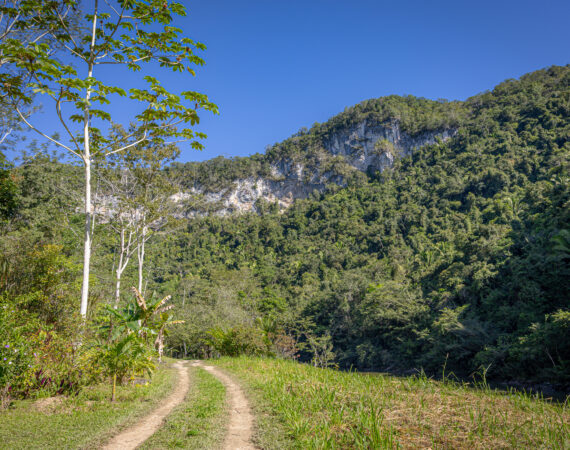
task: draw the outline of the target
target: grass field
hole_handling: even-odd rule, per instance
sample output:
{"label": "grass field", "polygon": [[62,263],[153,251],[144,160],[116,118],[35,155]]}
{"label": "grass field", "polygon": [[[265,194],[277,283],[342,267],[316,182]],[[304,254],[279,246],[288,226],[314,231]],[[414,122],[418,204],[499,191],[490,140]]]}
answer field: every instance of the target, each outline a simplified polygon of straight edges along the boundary
{"label": "grass field", "polygon": [[320,448],[414,448],[469,449],[533,448],[570,449],[570,420],[569,401],[563,404],[556,404],[522,393],[494,391],[485,387],[475,388],[449,381],[435,381],[421,376],[401,378],[383,375],[370,375],[321,369],[284,360],[243,358],[224,358],[214,363],[234,375],[239,379],[252,400],[258,423],[256,441],[263,448],[296,448],[305,449]]}
{"label": "grass field", "polygon": [[123,386],[117,388],[117,401],[110,404],[110,385],[100,385],[84,389],[77,397],[59,397],[48,399],[16,401],[10,408],[0,413],[0,448],[13,449],[84,449],[97,448],[112,435],[131,424],[149,412],[172,391],[176,380],[176,371],[163,365],[154,375],[152,382],[145,386]]}
{"label": "grass field", "polygon": [[[474,388],[451,381],[435,381],[421,376],[400,378],[384,375],[361,374],[322,369],[283,360],[254,358],[224,358],[208,362],[218,365],[240,381],[251,401],[256,417],[256,444],[264,449],[293,448],[305,449],[348,448],[516,449],[537,448],[570,449],[570,400],[559,404],[521,393],[494,391],[484,386]],[[77,397],[18,401],[9,409],[0,413],[0,448],[33,449],[97,448],[111,436],[151,411],[173,388],[177,373],[169,367],[162,367],[148,386],[127,386],[119,388],[116,403],[109,403],[109,386],[102,385],[86,389]],[[228,418],[226,389],[217,379],[201,368],[189,367],[190,389],[185,401],[172,412],[162,428],[143,445],[143,449],[186,448],[193,449],[219,449],[224,437]]]}
{"label": "grass field", "polygon": [[158,431],[143,445],[140,449],[163,449],[170,448],[201,449],[205,450],[210,449],[221,448],[221,443],[224,439],[228,416],[227,411],[226,390],[222,383],[203,369],[195,367],[190,367],[190,389],[184,403],[175,409],[167,418],[164,426]]}

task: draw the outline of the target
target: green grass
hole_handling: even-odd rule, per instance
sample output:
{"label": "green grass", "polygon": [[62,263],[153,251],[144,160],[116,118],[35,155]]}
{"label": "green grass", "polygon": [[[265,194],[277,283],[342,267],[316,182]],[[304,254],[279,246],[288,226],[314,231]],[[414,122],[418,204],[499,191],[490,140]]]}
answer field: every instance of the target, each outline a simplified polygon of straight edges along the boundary
{"label": "green grass", "polygon": [[207,449],[220,448],[224,438],[228,419],[226,397],[226,390],[223,384],[212,375],[200,368],[190,367],[190,389],[184,403],[175,409],[168,417],[164,426],[145,442],[141,449],[164,449],[168,448]]}
{"label": "green grass", "polygon": [[302,449],[323,448],[412,448],[467,449],[535,448],[570,449],[570,418],[569,403],[555,404],[526,394],[494,391],[487,388],[474,388],[450,381],[442,382],[420,377],[401,378],[384,375],[370,375],[322,369],[282,360],[245,358],[225,358],[213,363],[236,375],[248,393],[253,405],[257,420],[256,443],[263,448],[298,448]]}
{"label": "green grass", "polygon": [[148,413],[173,390],[176,380],[176,370],[163,366],[155,372],[151,383],[145,386],[122,386],[117,388],[117,402],[110,403],[110,385],[99,385],[84,389],[77,397],[61,398],[55,404],[47,405],[45,400],[31,400],[17,401],[7,410],[0,412],[0,448],[19,449],[40,449],[97,448],[112,436]]}

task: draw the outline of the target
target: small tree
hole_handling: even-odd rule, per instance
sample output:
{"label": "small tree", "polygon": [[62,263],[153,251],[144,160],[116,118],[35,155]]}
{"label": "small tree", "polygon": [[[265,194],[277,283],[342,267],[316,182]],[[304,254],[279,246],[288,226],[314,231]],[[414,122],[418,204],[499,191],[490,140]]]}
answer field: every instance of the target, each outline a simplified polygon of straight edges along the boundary
{"label": "small tree", "polygon": [[[163,170],[164,166],[175,159],[179,154],[179,149],[174,145],[153,145],[149,143],[142,143],[109,157],[97,171],[98,178],[104,186],[100,196],[95,195],[95,202],[98,207],[106,210],[106,224],[114,233],[117,239],[113,269],[115,280],[115,308],[120,302],[122,275],[136,252],[139,279],[138,288],[142,293],[143,268],[146,242],[158,231],[170,223],[172,219],[171,214],[175,205],[169,197],[177,191],[171,177],[167,178]],[[115,126],[113,133],[119,135],[127,133],[121,126]]]}
{"label": "small tree", "polygon": [[[125,217],[129,217],[129,230],[134,230],[134,238],[133,249],[136,253],[138,266],[138,291],[143,293],[143,269],[145,261],[146,244],[159,230],[164,229],[171,221],[175,206],[170,197],[178,191],[176,184],[172,177],[165,173],[162,169],[179,155],[179,148],[174,145],[156,145],[150,142],[144,142],[114,156],[113,160],[114,166],[119,170],[123,188],[117,202],[126,212]],[[121,127],[117,127],[116,132],[122,134],[127,133]]]}
{"label": "small tree", "polygon": [[119,306],[120,299],[122,275],[136,250],[137,234],[139,230],[137,206],[134,201],[137,188],[136,180],[130,171],[121,167],[116,169],[113,164],[109,170],[99,171],[99,176],[106,186],[105,192],[109,195],[103,195],[102,198],[96,199],[101,206],[107,208],[108,225],[117,237],[118,241],[115,248],[115,258],[113,265],[115,280],[115,308]]}
{"label": "small tree", "polygon": [[140,337],[133,333],[127,334],[119,334],[116,339],[112,339],[100,344],[96,353],[97,362],[102,366],[104,374],[110,377],[112,385],[111,401],[115,402],[116,392],[116,386],[118,380],[120,384],[128,373],[145,371],[151,373],[155,367],[148,347],[144,341]]}
{"label": "small tree", "polygon": [[[201,148],[202,144],[197,139],[206,136],[183,127],[187,124],[194,125],[199,121],[197,110],[201,108],[217,113],[217,108],[205,95],[191,91],[182,92],[181,97],[170,92],[161,85],[158,79],[148,75],[141,78],[149,85],[147,89],[132,88],[127,91],[119,86],[106,84],[104,80],[96,77],[100,66],[124,67],[134,72],[140,71],[143,63],[152,64],[177,72],[195,74],[192,66],[205,63],[194,51],[205,49],[205,45],[180,36],[181,30],[171,25],[174,15],[186,15],[183,5],[165,0],[127,0],[105,1],[103,5],[94,0],[90,9],[84,16],[84,27],[77,33],[65,20],[55,21],[57,25],[48,30],[50,35],[65,51],[64,62],[54,59],[49,43],[23,43],[13,40],[0,46],[6,58],[29,77],[28,87],[52,100],[55,112],[67,134],[69,142],[51,137],[32,123],[21,108],[21,101],[31,101],[22,91],[22,84],[9,84],[8,92],[14,109],[22,121],[39,134],[62,148],[83,164],[85,181],[84,200],[85,226],[83,244],[83,277],[80,312],[83,317],[87,314],[93,219],[91,177],[94,160],[118,153],[145,142],[163,146],[169,140],[191,140],[192,148]],[[144,108],[135,116],[136,126],[132,131],[116,140],[104,137],[100,127],[111,123],[111,114],[104,109],[112,95],[127,97],[135,103],[142,104]],[[74,0],[62,0],[65,5],[76,8],[78,3]],[[33,0],[30,4],[42,5],[42,0]]]}

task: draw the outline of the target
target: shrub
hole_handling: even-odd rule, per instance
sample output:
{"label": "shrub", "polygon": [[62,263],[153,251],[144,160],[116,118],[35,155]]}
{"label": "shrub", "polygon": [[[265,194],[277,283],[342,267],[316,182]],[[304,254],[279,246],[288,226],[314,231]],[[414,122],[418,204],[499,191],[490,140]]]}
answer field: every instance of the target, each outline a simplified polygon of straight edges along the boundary
{"label": "shrub", "polygon": [[51,327],[41,323],[35,316],[25,311],[20,311],[11,302],[0,296],[0,393],[2,406],[6,407],[12,398],[24,398],[33,395],[52,395],[76,392],[81,384],[84,371],[74,347],[73,339],[68,335],[60,335]]}
{"label": "shrub", "polygon": [[229,329],[226,331],[221,328],[215,328],[208,331],[204,342],[211,347],[221,356],[235,356],[244,355],[255,356],[274,355],[271,351],[271,343],[266,334],[258,328],[241,325]]}

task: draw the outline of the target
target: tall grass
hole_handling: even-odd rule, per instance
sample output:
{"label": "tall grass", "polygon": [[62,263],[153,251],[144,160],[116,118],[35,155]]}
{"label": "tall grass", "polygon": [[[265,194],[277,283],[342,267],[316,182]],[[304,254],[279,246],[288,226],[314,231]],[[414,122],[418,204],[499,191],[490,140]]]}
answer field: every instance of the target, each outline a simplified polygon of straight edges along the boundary
{"label": "tall grass", "polygon": [[218,360],[217,364],[237,376],[248,390],[262,422],[257,434],[258,443],[265,448],[300,448],[304,449],[345,448],[534,448],[570,449],[570,414],[567,401],[563,404],[554,404],[534,395],[511,391],[503,392],[491,390],[485,382],[475,388],[447,379],[435,382],[424,375],[402,378],[376,374],[372,375],[321,369],[288,361],[269,359],[238,358]]}

